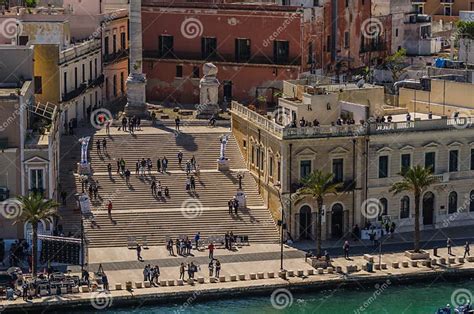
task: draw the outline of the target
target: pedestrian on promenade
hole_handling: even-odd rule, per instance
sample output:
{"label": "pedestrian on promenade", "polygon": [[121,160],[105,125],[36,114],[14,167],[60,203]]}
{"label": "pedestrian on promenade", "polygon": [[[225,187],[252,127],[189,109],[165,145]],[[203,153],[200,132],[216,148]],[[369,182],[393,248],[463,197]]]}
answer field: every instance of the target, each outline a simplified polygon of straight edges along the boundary
{"label": "pedestrian on promenade", "polygon": [[229,250],[232,250],[232,246],[234,241],[234,236],[232,230],[229,235]]}
{"label": "pedestrian on promenade", "polygon": [[225,248],[228,249],[229,249],[229,232],[226,232],[225,237],[224,235],[225,243]]}
{"label": "pedestrian on promenade", "polygon": [[141,119],[142,118],[138,117],[137,116],[136,121],[137,130],[141,130]]}
{"label": "pedestrian on promenade", "polygon": [[185,269],[185,265],[186,264],[182,263],[180,265],[180,275],[179,279],[184,280],[184,276],[186,268]]}
{"label": "pedestrian on promenade", "polygon": [[239,206],[239,201],[236,199],[235,198],[233,202],[234,210],[235,215],[237,215]]}
{"label": "pedestrian on promenade", "polygon": [[96,141],[96,143],[97,153],[100,154],[101,152],[101,143],[99,139]]}
{"label": "pedestrian on promenade", "polygon": [[182,164],[183,154],[180,150],[177,155],[179,167],[181,167]]}
{"label": "pedestrian on promenade", "polygon": [[175,119],[175,127],[176,131],[179,131],[180,129],[180,119],[181,118],[177,117]]}
{"label": "pedestrian on promenade", "polygon": [[192,155],[192,157],[190,161],[192,167],[195,171],[196,165],[196,160],[194,155]]}
{"label": "pedestrian on promenade", "polygon": [[169,193],[169,188],[166,186],[164,189],[165,197],[169,198],[170,194]]}
{"label": "pedestrian on promenade", "polygon": [[189,160],[186,162],[186,169],[185,167],[186,171],[186,174],[189,175],[191,170],[191,164]]}
{"label": "pedestrian on promenade", "polygon": [[209,277],[212,277],[213,275],[214,269],[214,265],[213,260],[211,260],[208,265],[209,273]]}
{"label": "pedestrian on promenade", "polygon": [[82,272],[82,282],[87,284],[88,287],[90,284],[89,277],[89,273],[88,271],[84,269]]}
{"label": "pedestrian on promenade", "polygon": [[169,252],[170,256],[174,256],[173,245],[173,241],[170,237],[169,241],[168,239],[167,248]]}
{"label": "pedestrian on promenade", "polygon": [[93,186],[93,191],[95,201],[96,200],[98,196],[98,191],[99,187],[98,187],[97,183]]}
{"label": "pedestrian on promenade", "polygon": [[126,164],[123,158],[120,159],[120,164],[121,172],[123,173],[125,172],[125,168]]}
{"label": "pedestrian on promenade", "polygon": [[117,174],[121,173],[120,172],[121,167],[120,164],[120,159],[117,159],[116,163],[117,165]]}
{"label": "pedestrian on promenade", "polygon": [[126,181],[127,186],[130,182],[130,176],[131,174],[129,170],[127,168],[125,172],[126,173],[124,173]]}
{"label": "pedestrian on promenade", "polygon": [[157,195],[156,194],[157,187],[156,182],[155,180],[152,180],[151,187],[151,191],[153,196]]}
{"label": "pedestrian on promenade", "polygon": [[112,202],[110,199],[108,202],[107,208],[108,216],[111,217],[111,212],[113,207]]}
{"label": "pedestrian on promenade", "polygon": [[107,120],[105,124],[106,128],[106,134],[109,135],[110,135],[110,125],[111,123],[109,119],[108,122]]}
{"label": "pedestrian on promenade", "polygon": [[104,271],[102,274],[102,277],[103,289],[108,292],[109,290],[109,283],[107,275],[106,275]]}
{"label": "pedestrian on promenade", "polygon": [[186,180],[186,184],[185,187],[186,191],[190,191],[190,181],[189,176]]}
{"label": "pedestrian on promenade", "polygon": [[161,164],[162,166],[161,160],[162,159],[158,158],[157,163],[157,172],[160,173],[161,171]]}
{"label": "pedestrian on promenade", "polygon": [[220,272],[221,268],[221,264],[219,260],[216,260],[215,265],[215,277],[217,277],[218,279]]}
{"label": "pedestrian on promenade", "polygon": [[211,261],[215,258],[213,257],[214,251],[214,247],[215,249],[213,242],[211,242],[208,246],[209,253],[209,257],[211,260]]}
{"label": "pedestrian on promenade", "polygon": [[139,175],[140,171],[140,164],[139,160],[137,160],[136,165],[135,174],[138,175]]}
{"label": "pedestrian on promenade", "polygon": [[181,255],[180,247],[180,243],[179,239],[176,239],[175,243],[177,255]]}
{"label": "pedestrian on promenade", "polygon": [[468,241],[466,241],[464,249],[464,258],[466,258],[466,254],[468,256],[470,256],[470,246]]}
{"label": "pedestrian on promenade", "polygon": [[[124,117],[122,119],[122,127],[123,131],[125,131],[126,133],[127,129],[127,119],[128,118]],[[117,130],[120,130],[120,126],[119,129]]]}
{"label": "pedestrian on promenade", "polygon": [[108,163],[107,168],[109,176],[111,176],[112,168],[112,167],[111,163]]}
{"label": "pedestrian on promenade", "polygon": [[199,250],[199,244],[200,236],[200,232],[198,232],[195,236],[194,238],[195,242],[196,250]]}
{"label": "pedestrian on promenade", "polygon": [[232,214],[233,208],[233,199],[230,199],[228,202],[228,213],[231,214]]}
{"label": "pedestrian on promenade", "polygon": [[143,261],[143,259],[141,255],[141,251],[142,249],[140,245],[138,243],[136,247],[137,253],[137,260],[139,261]]}
{"label": "pedestrian on promenade", "polygon": [[102,147],[103,151],[106,151],[107,149],[107,142],[106,138],[103,138],[102,143]]}
{"label": "pedestrian on promenade", "polygon": [[349,241],[346,240],[344,243],[343,247],[344,253],[344,255],[345,259],[349,259],[349,250],[350,248]]}
{"label": "pedestrian on promenade", "polygon": [[190,180],[190,187],[192,191],[195,191],[196,186],[195,185],[195,180],[194,176],[191,175]]}
{"label": "pedestrian on promenade", "polygon": [[453,255],[452,252],[452,241],[449,237],[447,240],[447,243],[448,255]]}
{"label": "pedestrian on promenade", "polygon": [[148,281],[150,269],[149,270],[149,265],[146,265],[143,270],[143,276],[144,280],[143,278],[144,281]]}
{"label": "pedestrian on promenade", "polygon": [[189,240],[188,237],[185,242],[186,249],[187,251],[187,255],[190,255],[191,253],[192,246],[192,242],[190,238]]}
{"label": "pedestrian on promenade", "polygon": [[160,270],[158,265],[155,265],[154,270],[153,268],[152,279],[151,281],[154,287],[158,286],[160,273]]}
{"label": "pedestrian on promenade", "polygon": [[165,155],[163,158],[162,164],[163,170],[163,172],[167,172],[168,162],[168,160]]}

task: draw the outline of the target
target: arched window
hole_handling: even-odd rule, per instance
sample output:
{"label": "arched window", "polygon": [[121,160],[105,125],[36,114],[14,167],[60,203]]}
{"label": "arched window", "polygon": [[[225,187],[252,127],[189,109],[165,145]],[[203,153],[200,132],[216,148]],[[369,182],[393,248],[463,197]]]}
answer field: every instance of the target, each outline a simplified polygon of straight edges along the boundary
{"label": "arched window", "polygon": [[410,200],[408,196],[404,196],[401,200],[400,205],[400,219],[409,218],[410,214]]}
{"label": "arched window", "polygon": [[388,202],[386,198],[382,198],[378,201],[380,201],[381,209],[379,216],[379,220],[381,220],[383,216],[388,214]]}
{"label": "arched window", "polygon": [[457,193],[454,191],[453,191],[449,194],[448,201],[448,213],[453,213],[457,211]]}
{"label": "arched window", "polygon": [[473,189],[470,193],[470,203],[469,208],[471,212],[474,212],[474,191]]}

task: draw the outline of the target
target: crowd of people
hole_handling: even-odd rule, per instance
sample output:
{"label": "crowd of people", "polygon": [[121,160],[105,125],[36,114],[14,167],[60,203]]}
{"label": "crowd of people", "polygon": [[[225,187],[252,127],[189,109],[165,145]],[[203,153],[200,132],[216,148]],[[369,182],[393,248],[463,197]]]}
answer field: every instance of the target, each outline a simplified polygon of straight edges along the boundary
{"label": "crowd of people", "polygon": [[143,275],[144,281],[148,281],[155,287],[159,285],[159,283],[160,269],[158,265],[156,265],[153,267],[149,264],[147,265],[146,265],[143,271]]}
{"label": "crowd of people", "polygon": [[122,124],[118,128],[119,131],[122,130],[125,132],[127,132],[127,126],[128,128],[128,132],[133,135],[136,130],[141,130],[141,121],[140,117],[133,116],[135,117],[129,117],[127,120],[127,117],[123,117],[121,122]]}

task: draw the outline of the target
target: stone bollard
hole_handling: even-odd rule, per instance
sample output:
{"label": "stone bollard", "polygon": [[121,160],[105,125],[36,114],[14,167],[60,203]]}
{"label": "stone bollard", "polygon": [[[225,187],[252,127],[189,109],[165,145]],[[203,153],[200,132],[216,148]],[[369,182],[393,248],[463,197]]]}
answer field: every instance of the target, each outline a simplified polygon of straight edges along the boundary
{"label": "stone bollard", "polygon": [[267,275],[268,278],[275,278],[275,273],[273,272],[268,272]]}
{"label": "stone bollard", "polygon": [[195,282],[195,279],[191,278],[188,278],[187,283],[192,286],[194,286]]}
{"label": "stone bollard", "polygon": [[392,268],[397,269],[399,268],[399,262],[392,262]]}
{"label": "stone bollard", "polygon": [[257,278],[260,279],[264,279],[264,273],[263,272],[259,272],[258,274],[257,272]]}
{"label": "stone bollard", "polygon": [[431,264],[433,265],[437,265],[438,261],[436,258],[432,258],[434,259],[431,259]]}
{"label": "stone bollard", "polygon": [[464,258],[462,257],[458,257],[458,263],[462,264],[463,262],[464,264]]}
{"label": "stone bollard", "polygon": [[167,286],[167,280],[160,280],[160,286],[163,286],[161,287]]}
{"label": "stone bollard", "polygon": [[336,272],[338,273],[342,273],[342,266],[336,266]]}
{"label": "stone bollard", "polygon": [[279,271],[278,274],[279,277],[283,279],[287,279],[287,275],[288,275],[286,271]]}
{"label": "stone bollard", "polygon": [[85,286],[81,286],[81,292],[84,293],[88,293],[90,291],[89,286],[83,285]]}
{"label": "stone bollard", "polygon": [[455,262],[455,258],[453,257],[449,257],[448,260],[449,265],[450,264],[454,264]]}
{"label": "stone bollard", "polygon": [[252,280],[256,280],[257,276],[255,273],[250,273],[250,279]]}
{"label": "stone bollard", "polygon": [[308,269],[307,272],[308,277],[309,276],[314,275],[314,269]]}
{"label": "stone bollard", "polygon": [[402,261],[402,267],[407,268],[409,267],[409,262],[407,261]]}
{"label": "stone bollard", "polygon": [[217,283],[218,281],[219,280],[215,277],[211,277],[209,279],[211,284],[212,283]]}
{"label": "stone bollard", "polygon": [[238,278],[239,276],[239,280],[243,281],[246,280],[246,275],[244,274],[239,274]]}
{"label": "stone bollard", "polygon": [[418,261],[414,260],[412,261],[411,262],[411,266],[414,267],[418,267]]}
{"label": "stone bollard", "polygon": [[237,281],[237,275],[230,275],[230,281]]}
{"label": "stone bollard", "polygon": [[177,285],[179,286],[183,286],[184,285],[184,281],[182,279],[178,279],[177,281]]}
{"label": "stone bollard", "polygon": [[73,293],[79,293],[80,291],[78,286],[74,286],[71,288],[72,292]]}
{"label": "stone bollard", "polygon": [[385,263],[381,263],[381,268],[382,270],[386,270],[387,268],[387,264]]}
{"label": "stone bollard", "polygon": [[45,296],[49,295],[48,290],[42,289],[40,291],[40,296]]}
{"label": "stone bollard", "polygon": [[287,276],[290,277],[294,277],[294,270],[288,270],[287,272]]}
{"label": "stone bollard", "polygon": [[304,275],[304,270],[297,270],[297,277],[303,277]]}
{"label": "stone bollard", "polygon": [[61,287],[60,290],[62,295],[69,293],[68,292],[67,287]]}
{"label": "stone bollard", "polygon": [[324,274],[324,269],[322,268],[318,268],[317,271],[318,274],[320,275]]}
{"label": "stone bollard", "polygon": [[167,284],[168,282],[168,286],[174,286],[175,285],[175,281],[173,280],[168,280]]}
{"label": "stone bollard", "polygon": [[381,270],[381,265],[377,263],[375,264],[374,265],[374,269],[377,270]]}
{"label": "stone bollard", "polygon": [[467,257],[467,261],[470,262],[474,262],[474,256],[469,256],[471,257]]}
{"label": "stone bollard", "polygon": [[327,270],[328,274],[333,274],[334,272],[334,268],[332,267],[328,267]]}
{"label": "stone bollard", "polygon": [[225,282],[226,281],[226,277],[224,276],[219,276],[219,282]]}
{"label": "stone bollard", "polygon": [[444,258],[439,258],[439,264],[444,265],[446,264],[446,259]]}
{"label": "stone bollard", "polygon": [[199,284],[204,284],[205,282],[205,281],[204,277],[198,277],[197,280]]}
{"label": "stone bollard", "polygon": [[135,288],[137,289],[141,289],[143,286],[143,282],[135,282]]}
{"label": "stone bollard", "polygon": [[115,286],[115,290],[122,290],[122,284],[120,283],[116,283]]}
{"label": "stone bollard", "polygon": [[151,286],[151,282],[149,281],[145,281],[144,284],[145,289],[146,288],[150,288]]}

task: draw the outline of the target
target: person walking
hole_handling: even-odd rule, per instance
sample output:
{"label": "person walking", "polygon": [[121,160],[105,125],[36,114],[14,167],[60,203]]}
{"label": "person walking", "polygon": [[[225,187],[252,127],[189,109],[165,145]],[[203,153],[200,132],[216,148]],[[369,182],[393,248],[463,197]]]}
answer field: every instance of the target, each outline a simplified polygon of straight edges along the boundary
{"label": "person walking", "polygon": [[96,143],[97,153],[100,154],[101,152],[101,143],[99,139],[96,141]]}
{"label": "person walking", "polygon": [[136,247],[137,255],[137,260],[139,261],[143,261],[141,254],[142,247],[141,249],[141,247],[138,243]]}
{"label": "person walking", "polygon": [[169,252],[170,256],[174,256],[173,245],[173,241],[170,237],[169,241],[168,239],[167,248]]}
{"label": "person walking", "polygon": [[136,163],[136,167],[135,174],[138,175],[139,175],[140,171],[140,163],[138,159]]}
{"label": "person walking", "polygon": [[217,278],[219,277],[221,268],[221,264],[219,260],[216,260],[215,265],[215,277]]}
{"label": "person walking", "polygon": [[103,288],[105,291],[109,291],[109,283],[107,275],[106,275],[104,271],[102,274],[102,278]]}
{"label": "person walking", "polygon": [[190,180],[190,187],[192,191],[195,191],[195,186],[196,188],[195,184],[195,180],[194,176],[191,175]]}
{"label": "person walking", "polygon": [[346,240],[344,243],[343,248],[344,252],[344,256],[346,260],[349,259],[349,247],[350,249],[349,241]]}
{"label": "person walking", "polygon": [[208,246],[209,253],[209,257],[211,260],[211,261],[215,258],[213,257],[214,251],[214,247],[215,249],[213,242],[211,242]]}
{"label": "person walking", "polygon": [[180,265],[180,275],[179,279],[184,280],[184,276],[186,268],[185,269],[185,265],[186,264],[182,263]]}
{"label": "person walking", "polygon": [[180,119],[181,118],[177,117],[175,119],[175,127],[176,131],[179,131],[180,129]]}
{"label": "person walking", "polygon": [[121,167],[120,163],[120,159],[117,159],[116,163],[117,167],[117,174],[121,173],[120,172]]}
{"label": "person walking", "polygon": [[113,175],[112,174],[112,164],[110,163],[108,163],[107,168],[109,176]]}
{"label": "person walking", "polygon": [[108,216],[111,217],[112,208],[113,208],[112,202],[113,201],[109,200],[107,206],[107,208]]}
{"label": "person walking", "polygon": [[452,241],[449,237],[447,240],[447,243],[448,255],[453,255],[452,252]]}
{"label": "person walking", "polygon": [[225,241],[225,249],[229,249],[229,232],[226,232],[224,239]]}
{"label": "person walking", "polygon": [[144,277],[143,281],[148,281],[150,269],[149,271],[149,265],[146,265],[143,270],[143,279]]}
{"label": "person walking", "polygon": [[163,172],[167,172],[168,163],[168,159],[166,157],[165,155],[162,162]]}
{"label": "person walking", "polygon": [[214,267],[214,265],[213,260],[211,260],[208,265],[209,273],[209,277],[213,277]]}
{"label": "person walking", "polygon": [[189,175],[191,170],[191,165],[190,161],[187,161],[186,164],[186,175]]}
{"label": "person walking", "polygon": [[111,124],[110,120],[107,120],[105,124],[106,128],[106,134],[109,135],[110,135],[110,124]]}
{"label": "person walking", "polygon": [[179,167],[181,167],[182,164],[183,154],[180,150],[177,155]]}
{"label": "person walking", "polygon": [[194,236],[196,250],[199,250],[199,244],[200,236],[200,232],[198,232],[195,236],[195,238]]}
{"label": "person walking", "polygon": [[468,256],[470,256],[470,246],[468,241],[466,241],[464,248],[464,258],[466,258],[466,254]]}
{"label": "person walking", "polygon": [[237,215],[239,205],[239,201],[236,199],[235,198],[233,202],[234,210],[235,215]]}
{"label": "person walking", "polygon": [[129,170],[127,168],[125,172],[126,173],[124,173],[126,181],[126,184],[129,185],[130,181],[130,176],[131,174]]}
{"label": "person walking", "polygon": [[231,199],[229,200],[228,201],[228,213],[231,214],[232,214],[233,208],[233,200]]}
{"label": "person walking", "polygon": [[151,190],[152,196],[155,196],[156,195],[156,191],[157,187],[156,182],[155,180],[152,180],[151,186]]}
{"label": "person walking", "polygon": [[22,287],[22,295],[23,301],[27,301],[28,299],[28,284],[26,280],[24,280]]}
{"label": "person walking", "polygon": [[180,243],[179,239],[176,239],[175,243],[177,255],[181,255],[180,247]]}
{"label": "person walking", "polygon": [[161,171],[161,164],[162,166],[161,160],[162,159],[158,158],[157,163],[157,172],[160,173]]}
{"label": "person walking", "polygon": [[155,267],[153,273],[152,282],[155,287],[158,286],[160,273],[160,269],[158,265],[155,265]]}
{"label": "person walking", "polygon": [[107,142],[106,138],[103,138],[102,141],[102,150],[105,151],[107,150]]}

